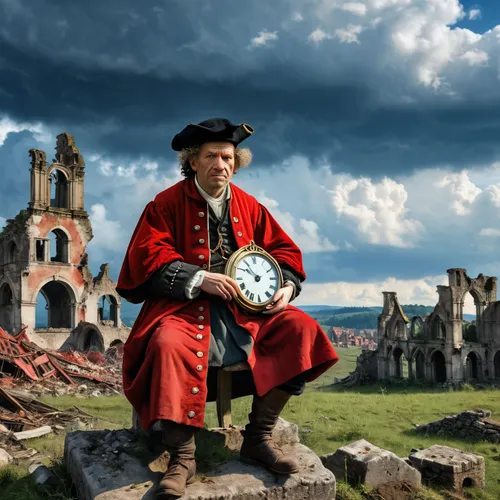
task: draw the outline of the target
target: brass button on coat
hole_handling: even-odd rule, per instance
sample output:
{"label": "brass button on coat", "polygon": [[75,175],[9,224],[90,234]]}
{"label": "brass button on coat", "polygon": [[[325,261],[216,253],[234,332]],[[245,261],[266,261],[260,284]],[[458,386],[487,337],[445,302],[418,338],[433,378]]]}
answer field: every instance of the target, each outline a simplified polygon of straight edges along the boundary
{"label": "brass button on coat", "polygon": [[241,231],[236,234],[241,237],[243,233]]}
{"label": "brass button on coat", "polygon": [[205,269],[209,268],[208,267],[208,265],[207,264],[203,264],[202,268]]}
{"label": "brass button on coat", "polygon": [[196,225],[192,228],[196,231],[200,231],[201,227],[198,225]]}
{"label": "brass button on coat", "polygon": [[239,220],[238,217],[234,216],[236,217],[233,217],[233,221],[236,223],[240,221]]}
{"label": "brass button on coat", "polygon": [[205,319],[204,316],[198,316],[198,320],[201,321],[203,321]]}
{"label": "brass button on coat", "polygon": [[196,337],[196,339],[201,340],[203,339],[203,335],[201,334],[197,334]]}
{"label": "brass button on coat", "polygon": [[204,307],[203,306],[199,306],[198,309],[198,311],[203,312],[204,311]]}
{"label": "brass button on coat", "polygon": [[189,419],[190,418],[193,418],[195,416],[195,412],[194,411],[190,411],[188,414]]}
{"label": "brass button on coat", "polygon": [[191,389],[191,393],[193,394],[197,394],[199,391],[200,390],[196,387],[194,387]]}
{"label": "brass button on coat", "polygon": [[203,352],[199,351],[195,354],[200,358],[203,357]]}
{"label": "brass button on coat", "polygon": [[198,213],[198,215],[201,219],[202,218],[205,216],[205,213],[201,211]]}
{"label": "brass button on coat", "polygon": [[204,325],[198,325],[198,327],[201,331],[202,330],[204,329]]}
{"label": "brass button on coat", "polygon": [[200,254],[199,256],[198,254],[198,259],[200,260],[204,260],[205,256],[204,258],[204,255]]}
{"label": "brass button on coat", "polygon": [[203,368],[202,365],[197,365],[196,368],[197,371],[200,372],[201,372]]}
{"label": "brass button on coat", "polygon": [[202,238],[198,240],[199,245],[200,244],[204,244],[205,243],[205,239]]}

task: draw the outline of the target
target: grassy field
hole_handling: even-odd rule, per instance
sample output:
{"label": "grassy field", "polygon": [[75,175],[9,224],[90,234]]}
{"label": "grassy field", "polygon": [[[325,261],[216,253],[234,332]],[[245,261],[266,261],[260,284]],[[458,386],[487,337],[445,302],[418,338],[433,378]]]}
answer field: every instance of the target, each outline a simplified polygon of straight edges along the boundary
{"label": "grassy field", "polygon": [[[305,394],[291,400],[284,412],[283,417],[298,424],[302,430],[301,441],[319,454],[329,453],[350,442],[363,438],[375,445],[388,449],[403,457],[407,456],[412,448],[423,448],[438,443],[477,453],[485,457],[487,481],[485,494],[474,497],[491,500],[500,498],[500,446],[486,443],[474,443],[456,439],[428,438],[418,435],[413,431],[415,424],[424,424],[467,409],[480,408],[491,410],[493,419],[500,420],[500,390],[477,390],[445,391],[432,388],[409,387],[402,384],[366,386],[348,390],[341,390],[331,387],[334,377],[341,378],[353,370],[359,349],[338,349],[341,358],[338,364],[309,386]],[[107,397],[75,400],[69,397],[47,398],[43,400],[61,409],[76,404],[86,411],[107,420],[100,427],[107,428],[131,427],[131,410],[127,401],[120,397]],[[54,493],[35,493],[28,478],[22,478],[26,473],[25,467],[10,468],[0,476],[0,497],[5,500],[37,499],[48,498],[61,500],[72,498],[71,488]],[[53,436],[30,441],[29,445],[47,455],[47,463],[62,456],[63,450],[63,436]],[[233,402],[233,423],[244,425],[250,408],[250,398],[242,398]],[[337,498],[344,500],[352,500],[364,498],[360,494],[341,484]],[[216,425],[215,404],[208,403],[206,422],[209,427]],[[425,490],[420,499],[455,498]],[[55,470],[64,476],[64,468],[59,465]]]}

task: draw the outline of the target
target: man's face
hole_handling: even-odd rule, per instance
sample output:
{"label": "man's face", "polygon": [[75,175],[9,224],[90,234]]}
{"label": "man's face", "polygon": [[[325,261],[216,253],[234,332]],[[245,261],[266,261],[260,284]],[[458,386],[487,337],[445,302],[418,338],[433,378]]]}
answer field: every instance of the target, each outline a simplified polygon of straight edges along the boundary
{"label": "man's face", "polygon": [[200,185],[207,193],[214,197],[218,197],[223,191],[225,187],[231,180],[234,170],[235,164],[234,145],[227,142],[209,142],[200,146],[199,154],[197,158],[191,160],[191,166],[196,173]]}

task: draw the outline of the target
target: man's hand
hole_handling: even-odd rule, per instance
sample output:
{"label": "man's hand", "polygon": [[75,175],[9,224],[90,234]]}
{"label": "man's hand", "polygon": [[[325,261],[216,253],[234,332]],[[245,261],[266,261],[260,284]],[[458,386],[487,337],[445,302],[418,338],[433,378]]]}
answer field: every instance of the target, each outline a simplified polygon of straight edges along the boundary
{"label": "man's hand", "polygon": [[204,278],[200,286],[201,290],[205,291],[206,293],[219,296],[226,300],[230,300],[237,296],[237,288],[238,286],[235,280],[223,274],[217,273],[205,272]]}
{"label": "man's hand", "polygon": [[275,294],[273,298],[273,302],[267,306],[263,314],[275,314],[285,309],[289,302],[292,296],[293,292],[293,287],[289,286],[284,286],[278,290]]}

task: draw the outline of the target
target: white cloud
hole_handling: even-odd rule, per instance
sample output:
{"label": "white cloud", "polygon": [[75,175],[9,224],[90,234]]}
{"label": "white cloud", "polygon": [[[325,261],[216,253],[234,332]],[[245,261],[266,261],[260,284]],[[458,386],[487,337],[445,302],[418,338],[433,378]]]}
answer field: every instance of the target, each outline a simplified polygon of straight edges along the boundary
{"label": "white cloud", "polygon": [[466,170],[459,173],[453,173],[445,175],[437,184],[438,187],[448,192],[448,199],[451,203],[456,215],[464,216],[470,213],[471,206],[477,196],[481,193],[481,189],[476,186],[470,179]]}
{"label": "white cloud", "polygon": [[93,230],[94,237],[89,246],[92,245],[95,252],[95,247],[98,247],[103,250],[114,251],[118,248],[124,248],[127,243],[125,240],[123,231],[120,222],[107,219],[107,212],[105,206],[102,204],[95,204],[91,206],[89,216]]}
{"label": "white cloud", "polygon": [[474,49],[466,52],[460,58],[464,60],[471,66],[479,66],[484,65],[488,63],[489,57],[486,52],[481,50]]}
{"label": "white cloud", "polygon": [[254,37],[251,41],[251,47],[262,47],[268,44],[268,42],[273,41],[278,39],[278,33],[277,31],[271,32],[265,30],[259,32],[258,36]]}
{"label": "white cloud", "polygon": [[346,224],[354,223],[359,236],[367,242],[376,245],[386,245],[407,248],[414,246],[424,228],[420,221],[408,218],[405,205],[408,195],[404,185],[386,177],[380,183],[374,183],[368,178],[353,179],[347,178],[339,181],[337,185],[330,190],[332,205],[339,219]]}
{"label": "white cloud", "polygon": [[304,19],[301,13],[299,12],[294,12],[293,17],[292,15],[292,20],[296,22],[300,22]]}
{"label": "white cloud", "polygon": [[52,142],[52,136],[47,128],[40,122],[16,122],[5,116],[0,119],[0,147],[3,145],[9,133],[18,133],[26,130],[32,132],[36,140],[43,143]]}
{"label": "white cloud", "polygon": [[365,4],[356,2],[348,2],[348,3],[343,4],[342,9],[346,11],[356,15],[363,16],[367,13],[367,8]]}
{"label": "white cloud", "polygon": [[2,217],[0,217],[0,231],[4,228],[7,219],[6,219]]}
{"label": "white cloud", "polygon": [[481,10],[477,8],[475,8],[469,10],[469,20],[474,20],[481,19]]}
{"label": "white cloud", "polygon": [[479,233],[480,236],[493,237],[500,237],[500,229],[490,228],[483,228],[485,229],[481,229]]}
{"label": "white cloud", "polygon": [[318,28],[309,34],[308,39],[308,40],[313,42],[317,44],[322,41],[326,39],[331,39],[335,38],[331,35]]}
{"label": "white cloud", "polygon": [[379,282],[343,282],[319,283],[304,283],[302,292],[294,303],[301,305],[326,304],[344,306],[378,306],[383,304],[382,291],[391,291],[397,293],[398,299],[401,304],[411,304],[415,303],[432,306],[438,302],[437,285],[448,285],[448,278],[445,274],[441,276],[430,276],[412,280],[404,280],[389,276],[386,280]]}
{"label": "white cloud", "polygon": [[258,199],[271,213],[278,223],[288,235],[301,249],[303,253],[309,253],[325,251],[333,251],[338,250],[338,247],[332,244],[328,239],[319,233],[319,227],[316,222],[302,218],[299,219],[298,224],[295,218],[288,212],[279,211],[279,204],[276,200],[269,198],[262,192]]}
{"label": "white cloud", "polygon": [[335,36],[339,39],[341,43],[348,43],[346,44],[355,43],[359,43],[358,35],[363,31],[363,27],[359,25],[348,24],[347,28],[341,29],[337,29],[335,32]]}

